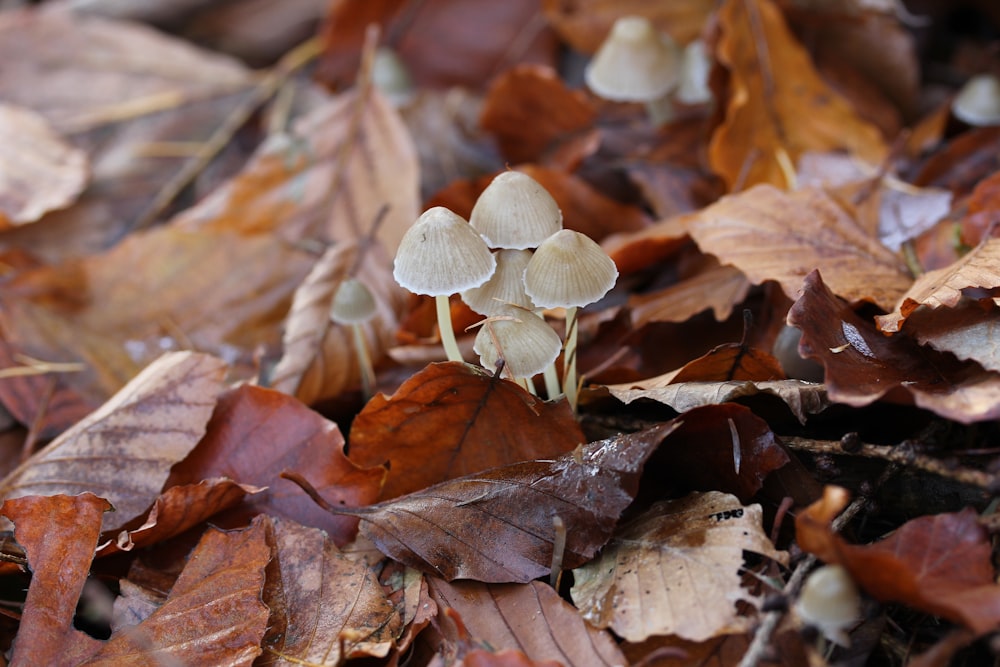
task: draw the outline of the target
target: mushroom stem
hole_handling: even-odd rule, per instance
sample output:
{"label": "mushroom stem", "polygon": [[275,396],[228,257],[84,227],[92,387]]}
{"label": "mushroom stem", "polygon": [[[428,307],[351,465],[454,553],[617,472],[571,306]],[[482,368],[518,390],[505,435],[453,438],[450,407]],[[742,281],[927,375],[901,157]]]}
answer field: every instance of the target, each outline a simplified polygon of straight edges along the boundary
{"label": "mushroom stem", "polygon": [[566,311],[566,339],[564,350],[563,392],[573,411],[576,411],[578,395],[577,388],[576,352],[578,332],[577,321],[577,307],[569,307]]}
{"label": "mushroom stem", "polygon": [[375,376],[371,358],[368,351],[361,323],[356,323],[352,325],[353,338],[359,362],[361,386],[363,397],[366,402],[372,397],[375,385]]}
{"label": "mushroom stem", "polygon": [[548,400],[554,400],[561,395],[560,386],[558,374],[554,363],[547,365],[544,371],[544,377],[546,393]]}
{"label": "mushroom stem", "polygon": [[658,98],[646,102],[645,105],[647,115],[653,127],[657,128],[673,120],[675,114],[672,102],[668,93]]}
{"label": "mushroom stem", "polygon": [[437,317],[441,340],[449,361],[464,361],[458,346],[453,330],[450,310],[449,295],[440,295],[435,297]]}

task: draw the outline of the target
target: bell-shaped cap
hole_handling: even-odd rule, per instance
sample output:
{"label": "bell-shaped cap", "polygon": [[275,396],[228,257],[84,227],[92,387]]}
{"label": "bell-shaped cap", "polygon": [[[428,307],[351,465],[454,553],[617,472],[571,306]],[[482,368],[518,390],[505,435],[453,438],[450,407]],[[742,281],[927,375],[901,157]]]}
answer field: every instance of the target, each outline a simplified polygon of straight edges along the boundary
{"label": "bell-shaped cap", "polygon": [[615,285],[618,275],[616,266],[599,245],[584,234],[571,230],[562,230],[545,240],[534,253],[525,270],[524,279],[526,292],[536,306],[543,308],[558,308],[582,307],[600,299]]}
{"label": "bell-shaped cap", "polygon": [[496,319],[491,319],[482,325],[475,339],[473,349],[480,357],[481,366],[489,370],[494,370],[500,357],[504,359],[506,369],[516,378],[529,378],[541,372],[557,358],[562,346],[561,340],[554,330],[540,317],[531,312],[508,306]]}
{"label": "bell-shaped cap", "polygon": [[488,316],[496,314],[512,305],[531,310],[535,306],[525,292],[523,276],[533,251],[518,249],[502,249],[494,252],[497,264],[496,270],[492,277],[481,286],[461,292],[462,300],[474,311],[482,315]]}
{"label": "bell-shaped cap", "polygon": [[803,621],[817,628],[829,639],[843,645],[850,644],[845,630],[856,624],[861,618],[861,597],[850,575],[845,568],[839,565],[827,565],[818,568],[811,573],[805,582],[796,605],[796,610]]}
{"label": "bell-shaped cap", "polygon": [[395,259],[393,275],[398,284],[413,293],[434,296],[445,296],[483,285],[495,271],[496,262],[485,242],[463,218],[444,207],[434,207],[424,212],[406,233],[400,243]]}
{"label": "bell-shaped cap", "polygon": [[331,306],[330,317],[333,322],[340,324],[359,324],[365,322],[375,315],[376,309],[376,303],[370,290],[363,282],[354,278],[348,278],[343,280],[338,288]]}
{"label": "bell-shaped cap", "polygon": [[709,87],[709,77],[712,65],[704,41],[696,39],[685,46],[682,58],[680,84],[676,94],[676,99],[685,104],[704,104],[713,101],[713,94]]}
{"label": "bell-shaped cap", "polygon": [[492,248],[526,249],[537,247],[544,239],[562,228],[562,214],[551,194],[538,182],[526,174],[515,171],[507,171],[496,176],[479,197],[470,215],[470,223]]}
{"label": "bell-shaped cap", "polygon": [[1000,124],[1000,80],[990,74],[980,74],[969,79],[961,89],[952,103],[952,111],[956,118],[972,126],[987,126]]}
{"label": "bell-shaped cap", "polygon": [[619,102],[648,102],[661,98],[677,85],[680,75],[680,59],[676,43],[667,35],[660,33],[647,18],[636,16],[623,16],[616,21],[607,37],[585,70],[585,80],[589,88],[600,97]]}

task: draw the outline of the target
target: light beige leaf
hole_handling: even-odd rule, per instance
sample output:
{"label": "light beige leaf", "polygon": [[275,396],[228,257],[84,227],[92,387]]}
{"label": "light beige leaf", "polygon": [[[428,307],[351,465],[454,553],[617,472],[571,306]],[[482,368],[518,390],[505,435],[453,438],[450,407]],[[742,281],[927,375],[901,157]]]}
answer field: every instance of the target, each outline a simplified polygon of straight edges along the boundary
{"label": "light beige leaf", "polygon": [[219,395],[224,388],[222,381],[227,366],[219,359],[203,354],[180,352],[165,355],[149,366],[100,408],[34,455],[0,483],[0,497],[7,499],[32,495],[75,495],[88,491],[109,500],[117,511],[104,515],[103,532],[117,530],[146,511],[159,495],[173,465],[187,455],[202,437]]}
{"label": "light beige leaf", "polygon": [[925,273],[917,279],[909,290],[904,294],[893,312],[876,318],[879,329],[885,332],[897,332],[910,314],[920,306],[926,306],[932,309],[957,306],[962,297],[962,290],[969,288],[993,289],[1000,286],[1000,238],[990,238],[972,250],[950,266]]}
{"label": "light beige leaf", "polygon": [[0,143],[3,147],[0,157],[0,228],[13,225],[20,225],[36,221],[47,211],[64,207],[71,203],[83,189],[87,178],[87,157],[82,151],[66,143],[48,124],[43,117],[29,110],[0,103]]}
{"label": "light beige leaf", "polygon": [[722,263],[737,266],[755,285],[768,280],[776,280],[790,299],[797,298],[804,278],[814,269],[819,269],[826,284],[838,295],[851,302],[869,300],[887,310],[911,285],[912,279],[897,256],[866,233],[830,196],[819,190],[807,189],[787,193],[768,185],[758,185],[744,192],[726,197],[686,219],[688,231],[702,250],[717,256]]}
{"label": "light beige leaf", "polygon": [[737,614],[736,603],[741,600],[756,605],[761,599],[740,585],[744,549],[784,562],[787,554],[776,551],[762,528],[762,511],[759,505],[742,506],[736,497],[718,492],[692,493],[685,498],[658,503],[638,518],[622,527],[597,559],[574,571],[575,583],[571,591],[574,602],[587,620],[597,627],[609,627],[630,642],[641,641],[653,635],[673,634],[694,641],[702,641],[719,635],[745,631],[750,626],[750,618]]}

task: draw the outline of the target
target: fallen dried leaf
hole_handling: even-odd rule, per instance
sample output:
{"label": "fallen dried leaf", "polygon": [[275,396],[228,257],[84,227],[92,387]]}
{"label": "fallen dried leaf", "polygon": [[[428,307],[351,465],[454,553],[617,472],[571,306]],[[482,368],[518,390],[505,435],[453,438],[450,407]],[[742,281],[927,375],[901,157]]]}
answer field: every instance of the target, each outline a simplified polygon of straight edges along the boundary
{"label": "fallen dried leaf", "polygon": [[962,306],[932,310],[918,309],[908,316],[908,329],[919,342],[936,350],[950,352],[960,359],[973,360],[988,370],[1000,373],[1000,346],[996,342],[1000,337],[1000,332],[996,309],[991,303],[987,306],[977,303],[969,303]]}
{"label": "fallen dried leaf", "polygon": [[716,320],[723,321],[730,316],[735,305],[743,302],[752,286],[741,270],[729,265],[723,266],[712,260],[704,269],[666,288],[653,292],[629,296],[628,304],[633,324],[638,328],[650,322],[683,322],[710,307]]}

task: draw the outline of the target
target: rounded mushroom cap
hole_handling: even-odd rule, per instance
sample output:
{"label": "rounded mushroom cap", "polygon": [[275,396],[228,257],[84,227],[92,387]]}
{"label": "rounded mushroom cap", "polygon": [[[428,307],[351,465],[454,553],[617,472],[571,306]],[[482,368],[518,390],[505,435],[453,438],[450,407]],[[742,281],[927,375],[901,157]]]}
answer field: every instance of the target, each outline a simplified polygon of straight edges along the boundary
{"label": "rounded mushroom cap", "polygon": [[519,249],[535,248],[546,238],[562,228],[562,214],[551,194],[538,182],[526,174],[515,171],[508,171],[497,175],[478,198],[470,215],[470,225],[483,236],[489,247]]}
{"label": "rounded mushroom cap", "polygon": [[508,307],[502,314],[508,318],[491,320],[482,325],[475,339],[473,349],[480,357],[481,365],[487,369],[495,369],[498,361],[502,355],[506,367],[514,378],[529,378],[541,372],[557,358],[562,346],[560,338],[550,326],[540,317],[529,311]]}
{"label": "rounded mushroom cap", "polygon": [[525,291],[523,275],[533,253],[529,250],[515,249],[502,249],[494,252],[497,264],[497,268],[493,276],[482,286],[463,291],[461,295],[462,299],[473,311],[486,316],[494,315],[513,305],[530,310],[535,307]]}
{"label": "rounded mushroom cap", "polygon": [[676,94],[676,99],[685,104],[702,104],[712,101],[713,95],[708,83],[712,63],[703,40],[697,39],[687,44],[683,51],[680,80],[680,84]]}
{"label": "rounded mushroom cap", "polygon": [[969,79],[963,86],[952,103],[952,111],[957,118],[970,125],[977,126],[986,126],[1000,124],[1000,80],[990,74],[980,74]]}
{"label": "rounded mushroom cap", "polygon": [[674,41],[668,36],[657,31],[648,19],[638,16],[625,16],[617,19],[611,31],[585,70],[585,80],[589,88],[599,96],[613,101],[632,102],[646,102],[661,98],[677,84],[680,72],[678,49]]}
{"label": "rounded mushroom cap", "polygon": [[361,281],[354,278],[348,278],[342,281],[335,294],[330,313],[331,320],[339,324],[359,324],[367,321],[375,314],[377,306],[372,294],[368,287]]}
{"label": "rounded mushroom cap", "polygon": [[804,584],[795,608],[802,620],[820,630],[827,638],[843,644],[847,638],[845,631],[861,618],[861,599],[855,584],[844,567],[837,565],[827,565],[816,569],[809,576]]}
{"label": "rounded mushroom cap", "polygon": [[524,278],[526,292],[536,306],[543,308],[570,307],[581,307],[599,300],[615,285],[618,275],[616,266],[599,245],[584,234],[571,230],[563,230],[546,239],[537,249],[526,267]]}
{"label": "rounded mushroom cap", "polygon": [[485,242],[463,218],[444,207],[433,207],[422,214],[401,240],[395,259],[393,275],[398,284],[413,293],[434,296],[445,296],[481,285],[495,272],[496,262]]}

